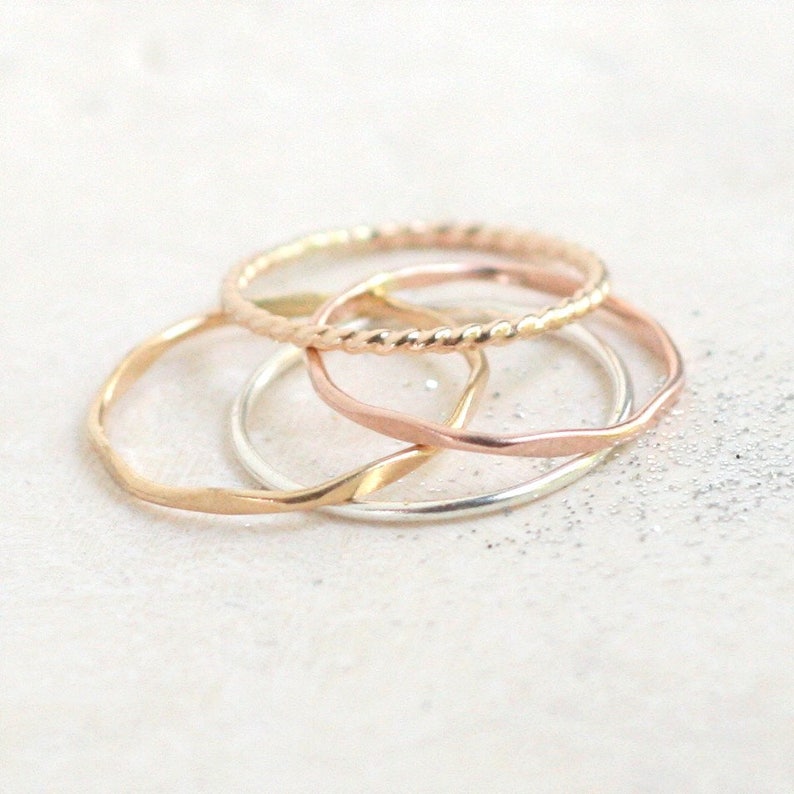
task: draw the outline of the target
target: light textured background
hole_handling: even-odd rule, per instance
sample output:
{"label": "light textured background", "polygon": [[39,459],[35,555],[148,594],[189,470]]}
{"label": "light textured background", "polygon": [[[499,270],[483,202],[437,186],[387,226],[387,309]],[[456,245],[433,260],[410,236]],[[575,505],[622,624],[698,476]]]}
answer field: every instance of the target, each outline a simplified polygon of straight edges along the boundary
{"label": "light textured background", "polygon": [[[3,300],[0,315],[0,791],[278,791],[789,792],[794,790],[794,585],[793,522],[794,8],[791,3],[169,3],[15,2],[0,2],[0,240]],[[125,348],[171,321],[214,304],[220,277],[234,260],[256,248],[325,226],[413,217],[478,219],[541,228],[588,244],[608,260],[616,287],[663,320],[686,354],[691,386],[675,413],[658,430],[576,486],[522,512],[452,525],[375,529],[313,514],[251,520],[208,518],[146,508],[113,487],[85,445],[82,422],[90,396]],[[150,469],[178,480],[229,462],[215,425],[170,452],[171,426],[149,405]],[[197,351],[181,363],[211,386],[182,400],[185,415],[208,395],[227,400],[228,365],[239,378],[261,355],[239,358]],[[169,396],[168,376],[149,398]]]}

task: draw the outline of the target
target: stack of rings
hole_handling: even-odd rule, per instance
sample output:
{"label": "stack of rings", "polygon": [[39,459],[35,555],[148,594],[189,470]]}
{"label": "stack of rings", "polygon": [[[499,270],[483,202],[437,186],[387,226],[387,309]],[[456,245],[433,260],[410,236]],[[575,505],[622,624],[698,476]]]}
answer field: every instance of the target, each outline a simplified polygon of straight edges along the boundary
{"label": "stack of rings", "polygon": [[[679,395],[684,381],[682,359],[670,337],[654,319],[608,292],[607,272],[601,261],[586,249],[537,233],[473,226],[415,224],[403,226],[363,227],[311,235],[253,257],[233,268],[222,283],[222,309],[181,321],[139,345],[125,357],[103,385],[91,406],[88,423],[90,437],[108,471],[122,487],[142,500],[174,508],[218,514],[258,514],[327,508],[343,516],[382,520],[405,518],[430,519],[481,513],[531,502],[575,481],[599,463],[615,447],[638,436],[654,424]],[[239,325],[288,345],[251,375],[231,408],[231,436],[238,459],[260,488],[188,487],[158,483],[138,474],[111,445],[106,428],[108,412],[127,390],[165,352],[186,339],[226,325]],[[489,376],[485,347],[522,341],[546,333],[560,335],[593,357],[610,377],[612,406],[605,425],[516,434],[483,433],[468,428]],[[315,390],[326,404],[360,425],[407,443],[406,447],[318,485],[308,486],[294,482],[273,466],[251,441],[250,410],[264,389],[303,360]],[[386,355],[404,352],[419,354],[460,353],[469,365],[469,377],[451,414],[441,423],[364,403],[343,391],[330,377],[321,354],[328,350]],[[377,500],[370,495],[408,475],[446,448],[487,454],[568,459],[522,484],[473,496],[410,502]],[[316,254],[345,257],[406,250],[475,252],[482,260],[417,264],[374,275],[330,297],[310,292],[260,299],[247,297],[249,285],[272,268]],[[555,295],[557,303],[531,311],[510,307],[423,307],[395,298],[395,291],[462,280],[491,281]],[[649,399],[635,408],[632,381],[623,361],[607,343],[576,321],[595,311],[612,316],[665,367],[664,379]],[[578,272],[579,279],[559,271],[560,264]]]}

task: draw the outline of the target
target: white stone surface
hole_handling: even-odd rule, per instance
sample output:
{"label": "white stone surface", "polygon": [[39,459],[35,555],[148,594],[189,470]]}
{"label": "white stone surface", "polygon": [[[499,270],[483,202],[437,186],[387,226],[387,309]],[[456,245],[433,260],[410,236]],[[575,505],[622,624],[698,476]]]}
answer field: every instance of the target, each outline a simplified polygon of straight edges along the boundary
{"label": "white stone surface", "polygon": [[[0,237],[4,299],[0,325],[0,791],[789,792],[794,790],[794,432],[794,268],[794,12],[791,3],[169,3],[13,2],[0,2]],[[414,217],[478,219],[539,228],[587,243],[608,260],[616,288],[663,320],[686,355],[690,386],[677,411],[659,429],[571,489],[510,515],[429,527],[369,527],[315,514],[240,520],[178,514],[141,505],[112,485],[84,442],[83,421],[90,395],[125,349],[173,320],[213,305],[222,273],[242,254],[307,231],[343,224]],[[160,476],[233,480],[220,411],[268,345],[234,356],[206,346],[179,360],[153,391],[143,391],[123,440],[152,439],[139,460]],[[158,408],[169,395],[182,395],[179,411]],[[205,387],[178,391],[188,374]]]}

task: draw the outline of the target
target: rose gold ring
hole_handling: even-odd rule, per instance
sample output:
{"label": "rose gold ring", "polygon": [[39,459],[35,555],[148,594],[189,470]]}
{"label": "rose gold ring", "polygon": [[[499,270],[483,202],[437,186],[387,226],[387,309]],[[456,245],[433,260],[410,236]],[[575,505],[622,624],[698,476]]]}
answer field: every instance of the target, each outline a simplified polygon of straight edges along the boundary
{"label": "rose gold ring", "polygon": [[[396,411],[362,403],[344,392],[332,382],[318,350],[310,347],[305,352],[312,382],[320,397],[335,410],[362,425],[397,439],[444,448],[494,454],[554,457],[593,452],[625,442],[642,433],[656,422],[662,411],[675,402],[683,386],[684,376],[681,356],[667,333],[655,320],[623,300],[609,296],[603,303],[604,309],[624,322],[640,343],[661,359],[666,370],[665,379],[652,398],[624,420],[602,428],[578,428],[519,434],[494,434],[446,426]],[[374,292],[380,295],[394,290],[465,279],[491,280],[518,284],[552,294],[567,294],[575,285],[571,279],[541,268],[534,268],[509,262],[480,264],[473,262],[414,266],[384,274],[359,283],[328,301],[315,312],[312,321],[323,324],[347,313],[361,297]]]}
{"label": "rose gold ring", "polygon": [[[608,290],[606,269],[598,257],[580,246],[538,233],[480,226],[415,224],[377,227],[364,226],[310,235],[260,254],[235,266],[224,279],[222,290],[222,306],[235,322],[274,339],[321,350],[343,349],[348,352],[374,352],[385,354],[400,351],[421,352],[425,351],[448,352],[532,337],[580,318],[598,306],[604,299]],[[579,271],[583,282],[565,281],[567,287],[558,303],[529,313],[483,323],[471,322],[457,326],[442,325],[424,329],[413,327],[398,329],[379,328],[364,330],[277,314],[265,308],[268,303],[248,298],[244,293],[254,279],[277,266],[319,253],[346,256],[407,249],[437,249],[486,253],[515,258],[522,266],[560,263]],[[368,283],[374,292],[380,283],[377,277]]]}

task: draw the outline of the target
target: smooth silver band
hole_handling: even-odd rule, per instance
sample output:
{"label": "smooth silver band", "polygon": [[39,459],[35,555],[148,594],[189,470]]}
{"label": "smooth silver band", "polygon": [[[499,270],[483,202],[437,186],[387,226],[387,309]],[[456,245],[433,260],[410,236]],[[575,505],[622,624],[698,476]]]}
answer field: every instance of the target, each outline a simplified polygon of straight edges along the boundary
{"label": "smooth silver band", "polygon": [[[408,501],[379,501],[367,498],[352,501],[348,504],[320,508],[348,518],[387,521],[419,519],[423,520],[457,518],[513,508],[541,498],[579,479],[608,455],[610,450],[603,450],[595,453],[579,455],[519,485],[478,495],[438,500]],[[251,408],[263,392],[279,377],[303,360],[300,349],[291,348],[275,355],[261,366],[248,380],[234,402],[231,413],[231,440],[240,464],[266,488],[293,489],[304,487],[273,467],[254,445],[248,431],[248,419]],[[622,360],[611,347],[581,325],[571,325],[552,332],[572,342],[593,356],[609,375],[613,402],[609,423],[622,421],[631,412],[633,393],[630,377]]]}

